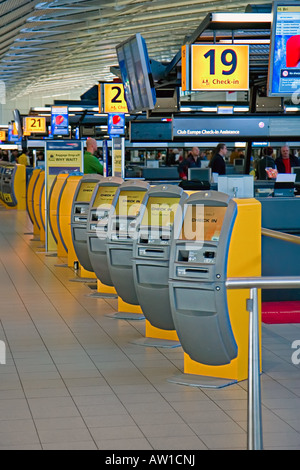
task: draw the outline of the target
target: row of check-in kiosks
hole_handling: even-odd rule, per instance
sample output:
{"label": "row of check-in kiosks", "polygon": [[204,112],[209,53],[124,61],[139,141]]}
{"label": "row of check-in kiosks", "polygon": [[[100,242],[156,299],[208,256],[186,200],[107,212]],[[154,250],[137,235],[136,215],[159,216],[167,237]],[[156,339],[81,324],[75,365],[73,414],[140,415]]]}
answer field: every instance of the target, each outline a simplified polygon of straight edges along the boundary
{"label": "row of check-in kiosks", "polygon": [[[99,292],[114,292],[119,300],[119,311],[131,312],[146,319],[144,345],[154,344],[158,346],[181,345],[184,353],[184,376],[205,378],[205,380],[238,381],[246,379],[248,375],[248,313],[246,307],[249,290],[226,290],[225,282],[228,277],[261,276],[261,207],[257,199],[230,199],[228,195],[215,191],[186,191],[172,184],[159,184],[152,187],[147,181],[133,180],[124,181],[116,177],[105,178],[99,175],[59,174],[51,186],[48,204],[49,222],[51,233],[57,245],[57,254],[68,256],[73,252],[69,266],[74,260],[79,262],[85,274],[89,273],[98,280]],[[28,188],[28,213],[35,226],[39,225],[41,238],[45,235],[44,171],[34,170]]]}
{"label": "row of check-in kiosks", "polygon": [[0,162],[0,201],[8,208],[15,208],[21,210],[25,210],[26,206],[26,167],[23,165],[8,163]]}

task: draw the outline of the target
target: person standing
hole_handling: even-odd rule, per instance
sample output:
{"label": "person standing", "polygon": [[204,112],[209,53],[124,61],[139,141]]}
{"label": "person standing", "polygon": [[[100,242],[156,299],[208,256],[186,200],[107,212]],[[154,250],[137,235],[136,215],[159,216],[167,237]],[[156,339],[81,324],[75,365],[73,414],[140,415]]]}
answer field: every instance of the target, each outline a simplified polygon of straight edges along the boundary
{"label": "person standing", "polygon": [[209,165],[212,171],[212,173],[217,173],[220,175],[225,175],[226,173],[225,157],[227,153],[227,148],[226,144],[222,143],[219,143],[215,149],[215,153],[210,162]]}
{"label": "person standing", "polygon": [[94,155],[96,153],[97,149],[97,143],[95,139],[93,138],[88,138],[86,142],[86,149],[84,153],[84,173],[87,174],[93,174],[95,173],[103,175],[103,165],[99,162],[98,158]]}
{"label": "person standing", "polygon": [[281,153],[279,157],[275,160],[275,164],[277,168],[278,173],[291,173],[291,169],[296,166],[299,166],[299,161],[298,157],[294,156],[295,155],[290,154],[289,147],[288,145],[284,145],[281,149]]}
{"label": "person standing", "polygon": [[21,155],[17,158],[16,162],[25,166],[29,166],[29,162],[28,151],[27,149],[23,149],[23,151]]}
{"label": "person standing", "polygon": [[201,161],[200,152],[198,147],[193,147],[188,156],[188,157],[179,164],[178,170],[180,178],[186,180],[188,176],[188,168],[200,168],[201,166]]}

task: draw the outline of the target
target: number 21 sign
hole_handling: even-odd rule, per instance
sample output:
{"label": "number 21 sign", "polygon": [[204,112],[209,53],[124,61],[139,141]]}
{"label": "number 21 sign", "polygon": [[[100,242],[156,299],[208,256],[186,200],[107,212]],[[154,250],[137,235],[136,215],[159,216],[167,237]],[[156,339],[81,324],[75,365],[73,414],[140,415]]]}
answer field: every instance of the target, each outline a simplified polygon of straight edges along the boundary
{"label": "number 21 sign", "polygon": [[229,44],[225,45],[205,44],[193,44],[191,47],[191,90],[201,90],[212,91],[221,90],[225,91],[248,90],[249,86],[249,49],[248,45],[235,45]]}

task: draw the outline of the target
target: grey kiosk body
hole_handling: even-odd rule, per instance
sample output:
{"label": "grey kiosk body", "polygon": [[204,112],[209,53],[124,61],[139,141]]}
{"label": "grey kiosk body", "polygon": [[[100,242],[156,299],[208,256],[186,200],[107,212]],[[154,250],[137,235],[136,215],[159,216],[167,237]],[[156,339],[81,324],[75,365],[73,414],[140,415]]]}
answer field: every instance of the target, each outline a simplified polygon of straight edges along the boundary
{"label": "grey kiosk body", "polygon": [[113,285],[118,295],[124,302],[134,305],[138,305],[138,300],[135,288],[133,273],[133,247],[140,225],[142,217],[142,211],[145,206],[148,195],[150,184],[144,181],[139,181],[131,180],[123,183],[117,190],[113,203],[112,213],[109,219],[109,224],[107,248],[108,265]]}
{"label": "grey kiosk body", "polygon": [[170,258],[170,277],[169,284],[171,309],[177,334],[183,349],[194,361],[208,365],[222,365],[229,364],[231,360],[237,357],[237,345],[232,331],[227,302],[227,293],[225,284],[227,271],[227,261],[232,231],[237,213],[237,203],[227,195],[216,191],[200,191],[191,195],[185,203],[185,209],[182,222],[174,223],[179,232],[173,236]]}
{"label": "grey kiosk body", "polygon": [[104,179],[103,176],[95,174],[89,174],[83,176],[78,185],[73,198],[71,221],[71,230],[74,249],[80,264],[86,270],[92,272],[93,268],[89,258],[87,242],[87,223],[90,199],[92,195],[95,185]]}
{"label": "grey kiosk body", "polygon": [[141,224],[137,240],[134,247],[133,272],[136,291],[139,304],[145,317],[150,323],[154,327],[164,330],[174,330],[175,328],[170,306],[169,291],[169,265],[171,241],[173,237],[174,225],[174,218],[179,207],[183,211],[183,203],[189,197],[180,187],[169,184],[164,184],[149,189],[146,211]]}
{"label": "grey kiosk body", "polygon": [[111,209],[111,205],[118,187],[123,183],[123,179],[118,177],[107,177],[97,184],[90,202],[88,220],[87,241],[89,258],[94,272],[96,276],[104,285],[113,286],[108,266],[106,245],[107,243],[108,228],[109,214]]}

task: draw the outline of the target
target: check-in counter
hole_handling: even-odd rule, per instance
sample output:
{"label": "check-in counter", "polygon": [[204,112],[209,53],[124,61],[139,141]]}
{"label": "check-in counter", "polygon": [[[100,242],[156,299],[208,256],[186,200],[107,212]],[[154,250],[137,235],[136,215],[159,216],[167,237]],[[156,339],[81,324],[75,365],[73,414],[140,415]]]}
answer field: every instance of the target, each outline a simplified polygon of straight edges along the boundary
{"label": "check-in counter", "polygon": [[[300,236],[300,196],[294,197],[265,197],[259,198],[262,208],[262,227],[268,229],[293,235]],[[262,275],[267,276],[299,276],[300,256],[300,245],[277,239],[264,236],[262,238]],[[300,300],[300,289],[280,289],[276,290],[271,289],[267,290],[262,290],[262,301],[283,301]]]}
{"label": "check-in counter", "polygon": [[87,243],[87,224],[89,209],[89,205],[95,188],[98,183],[105,179],[103,176],[95,174],[90,174],[88,175],[84,175],[78,185],[74,195],[71,219],[71,228],[73,245],[79,262],[84,269],[91,272],[93,271],[93,267],[90,261]]}
{"label": "check-in counter", "polygon": [[233,290],[227,293],[226,282],[227,277],[249,277],[261,275],[261,207],[256,199],[232,199],[224,193],[213,191],[200,191],[191,195],[185,203],[185,210],[181,221],[174,222],[177,230],[172,241],[170,259],[170,278],[169,285],[171,310],[177,334],[185,354],[185,373],[234,381],[247,379],[248,369],[248,314],[246,305],[250,290]]}
{"label": "check-in counter", "polygon": [[135,288],[133,276],[133,266],[132,262],[133,254],[133,246],[134,240],[137,235],[142,217],[141,210],[145,206],[147,195],[150,186],[147,182],[141,181],[131,180],[122,184],[117,190],[112,205],[111,213],[109,217],[108,228],[107,254],[108,258],[108,265],[112,282],[119,297],[125,302],[132,305],[138,305],[138,300]]}
{"label": "check-in counter", "polygon": [[4,204],[7,208],[12,208],[20,210],[26,210],[26,167],[23,165],[2,163],[1,184],[1,199]]}
{"label": "check-in counter", "polygon": [[119,186],[124,182],[122,178],[116,177],[107,177],[100,181],[95,188],[89,206],[87,228],[87,246],[89,259],[93,270],[97,277],[105,286],[113,286],[108,265],[107,250],[108,223],[109,215],[114,197]]}
{"label": "check-in counter", "polygon": [[145,317],[153,327],[165,330],[175,330],[170,304],[169,291],[169,270],[170,248],[174,232],[174,219],[178,210],[183,212],[183,204],[188,196],[180,187],[168,184],[164,184],[153,187],[149,189],[147,203],[136,242],[134,248],[133,270],[135,285],[138,301]]}

